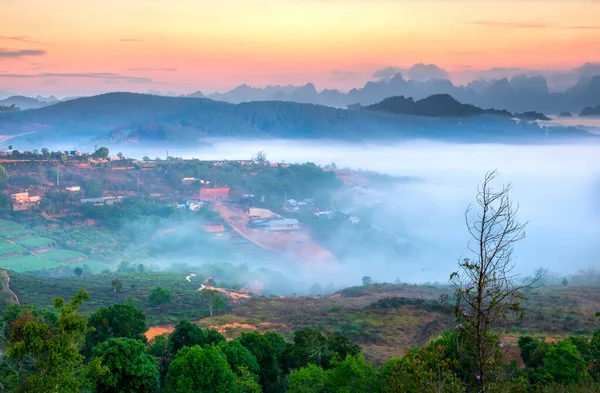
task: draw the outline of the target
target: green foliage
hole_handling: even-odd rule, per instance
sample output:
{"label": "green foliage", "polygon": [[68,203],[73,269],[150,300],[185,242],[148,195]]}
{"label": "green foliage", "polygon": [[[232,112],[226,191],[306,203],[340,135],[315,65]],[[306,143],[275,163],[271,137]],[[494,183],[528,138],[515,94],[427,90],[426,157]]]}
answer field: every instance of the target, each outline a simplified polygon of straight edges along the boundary
{"label": "green foliage", "polygon": [[109,393],[150,393],[159,385],[159,369],[157,360],[152,356],[145,353],[144,344],[139,340],[128,338],[111,338],[94,347],[89,374],[97,391]]}
{"label": "green foliage", "polygon": [[171,293],[168,289],[164,289],[160,287],[156,287],[152,292],[149,298],[149,303],[153,306],[159,306],[163,304],[169,303],[171,299]]}
{"label": "green foliage", "polygon": [[86,337],[85,344],[88,351],[90,351],[97,345],[111,338],[129,338],[139,340],[145,343],[146,339],[144,335],[147,329],[145,314],[138,308],[131,305],[122,304],[118,304],[108,307],[101,307],[90,316],[87,324],[95,329],[88,333]]}
{"label": "green foliage", "polygon": [[237,392],[237,385],[236,376],[227,362],[227,359],[218,346],[208,346],[205,348],[196,345],[192,347],[185,347],[179,350],[170,365],[166,379],[166,387],[168,392],[175,393],[194,393],[198,392],[215,393],[232,393]]}
{"label": "green foliage", "polygon": [[218,345],[220,349],[221,349],[233,371],[238,375],[244,370],[256,374],[260,371],[259,366],[255,356],[245,347],[237,341],[221,341]]}
{"label": "green foliage", "polygon": [[202,296],[205,300],[208,307],[210,317],[213,316],[213,312],[218,311],[225,309],[227,304],[227,301],[218,290],[203,289],[201,292]]}
{"label": "green foliage", "polygon": [[260,383],[265,393],[276,392],[280,390],[282,371],[280,365],[282,354],[286,346],[284,339],[276,333],[270,332],[263,334],[256,332],[250,333],[243,333],[237,340],[255,356],[260,368]]}
{"label": "green foliage", "polygon": [[116,278],[111,281],[111,285],[115,293],[119,293],[122,291],[123,287],[123,285],[121,280],[117,278]]}
{"label": "green foliage", "polygon": [[76,267],[73,271],[73,272],[77,277],[81,277],[83,273],[83,269],[80,267]]}
{"label": "green foliage", "polygon": [[583,358],[579,353],[576,346],[569,340],[562,340],[550,348],[544,360],[543,370],[555,382],[563,384],[577,384],[585,381],[587,374],[587,366]]}
{"label": "green foliage", "polygon": [[32,359],[35,370],[27,379],[29,392],[79,393],[83,383],[82,375],[84,370],[83,357],[78,350],[83,343],[87,329],[87,319],[78,313],[78,309],[84,300],[90,300],[86,291],[82,290],[67,304],[60,298],[55,299],[54,306],[59,312],[56,328],[41,320],[34,320],[27,322],[23,328],[22,336],[15,336],[13,332],[8,350],[10,358],[16,360],[21,360],[27,357]]}
{"label": "green foliage", "polygon": [[103,187],[101,182],[97,180],[93,179],[92,179],[84,182],[83,182],[82,186],[81,186],[85,196],[88,198],[94,198],[101,197],[103,194]]}
{"label": "green foliage", "polygon": [[402,393],[456,393],[463,392],[464,390],[459,379],[453,371],[453,368],[457,367],[457,361],[452,361],[446,357],[446,348],[442,346],[429,346],[422,349],[414,349],[407,351],[402,358],[391,360],[384,366],[382,374],[383,380],[383,393],[390,393],[395,392]]}
{"label": "green foliage", "polygon": [[368,276],[364,276],[362,279],[362,282],[363,286],[367,286],[372,284],[373,282],[372,278]]}
{"label": "green foliage", "polygon": [[197,345],[204,347],[212,345],[217,345],[226,339],[217,331],[213,329],[203,329],[188,321],[182,321],[177,324],[174,330],[170,335],[168,341],[168,348],[171,355],[175,356],[180,349],[186,346],[191,347]]}
{"label": "green foliage", "polygon": [[109,154],[109,149],[105,147],[99,147],[92,155],[92,157],[98,159],[107,159],[107,158]]}
{"label": "green foliage", "polygon": [[0,187],[6,185],[7,181],[8,183],[9,176],[4,166],[0,165]]}
{"label": "green foliage", "polygon": [[590,374],[596,382],[600,382],[600,330],[598,330],[593,336],[590,343]]}
{"label": "green foliage", "polygon": [[325,392],[325,390],[327,379],[326,372],[320,367],[313,364],[310,364],[305,367],[303,367],[293,372],[287,377],[288,386],[287,393],[320,393]]}
{"label": "green foliage", "polygon": [[335,365],[335,367],[327,371],[327,391],[350,393],[369,393],[379,391],[379,380],[376,372],[372,365],[366,362],[363,354],[353,356],[348,356],[341,362]]}

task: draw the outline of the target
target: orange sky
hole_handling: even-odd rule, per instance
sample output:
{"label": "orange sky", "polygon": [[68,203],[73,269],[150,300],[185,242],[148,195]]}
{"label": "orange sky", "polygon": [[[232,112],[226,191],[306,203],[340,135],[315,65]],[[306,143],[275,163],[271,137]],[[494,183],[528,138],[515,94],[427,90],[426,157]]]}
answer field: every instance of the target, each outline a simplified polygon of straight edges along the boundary
{"label": "orange sky", "polygon": [[519,67],[529,69],[567,69],[589,62],[600,62],[600,1],[556,0],[191,0],[0,0],[0,90],[30,93],[69,93],[117,90],[141,91],[156,90],[181,92],[226,90],[242,83],[260,86],[268,84],[302,84],[311,81],[319,88],[334,87],[348,90],[370,80],[375,70],[389,66],[406,67],[418,62],[433,63],[445,68],[457,79],[468,71],[498,67]]}

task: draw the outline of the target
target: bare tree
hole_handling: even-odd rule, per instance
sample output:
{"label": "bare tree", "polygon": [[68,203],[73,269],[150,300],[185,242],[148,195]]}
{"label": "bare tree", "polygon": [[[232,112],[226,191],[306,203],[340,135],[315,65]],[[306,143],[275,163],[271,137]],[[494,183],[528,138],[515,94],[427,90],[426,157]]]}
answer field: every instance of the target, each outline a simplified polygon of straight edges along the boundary
{"label": "bare tree", "polygon": [[515,272],[515,265],[513,257],[513,245],[524,238],[526,223],[522,224],[517,221],[518,206],[514,206],[508,197],[512,184],[505,185],[499,190],[493,189],[491,183],[498,176],[495,170],[486,174],[483,184],[478,187],[477,201],[478,209],[475,213],[470,205],[465,214],[465,219],[471,239],[469,243],[469,249],[474,255],[472,259],[465,258],[460,262],[458,271],[449,276],[456,295],[456,313],[460,338],[459,351],[462,361],[469,365],[473,374],[472,384],[481,392],[487,392],[495,382],[495,372],[501,352],[500,332],[523,315],[521,306],[526,294],[540,286],[546,271],[540,268],[532,277],[524,278]]}

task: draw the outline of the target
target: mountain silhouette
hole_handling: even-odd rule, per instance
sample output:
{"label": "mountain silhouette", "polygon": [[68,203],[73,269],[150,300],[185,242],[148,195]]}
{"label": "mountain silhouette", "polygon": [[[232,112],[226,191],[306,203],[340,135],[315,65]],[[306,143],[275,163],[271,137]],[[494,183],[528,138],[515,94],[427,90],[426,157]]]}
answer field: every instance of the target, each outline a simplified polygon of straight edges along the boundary
{"label": "mountain silhouette", "polygon": [[[251,138],[286,138],[355,140],[376,139],[404,139],[419,138],[452,141],[502,141],[510,143],[553,140],[557,138],[592,137],[586,131],[556,127],[551,132],[534,122],[517,122],[503,111],[489,111],[463,104],[446,95],[435,96],[415,102],[412,98],[396,97],[388,99],[370,108],[348,110],[318,105],[279,101],[257,101],[234,104],[203,98],[171,97],[130,93],[110,93],[97,96],[75,99],[42,108],[0,115],[0,134],[9,135],[34,132],[26,136],[32,144],[45,140],[55,143],[66,140],[89,141],[93,139],[107,140],[112,142],[163,143],[189,144],[209,138],[226,137]],[[410,109],[398,111],[397,107]]]}

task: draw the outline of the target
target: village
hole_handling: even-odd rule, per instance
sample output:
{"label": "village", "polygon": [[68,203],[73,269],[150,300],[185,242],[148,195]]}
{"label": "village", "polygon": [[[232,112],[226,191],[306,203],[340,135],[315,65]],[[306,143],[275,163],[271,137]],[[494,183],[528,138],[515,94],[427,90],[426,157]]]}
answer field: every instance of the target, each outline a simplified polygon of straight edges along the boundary
{"label": "village", "polygon": [[[16,214],[32,217],[39,215],[53,222],[72,216],[82,216],[82,207],[116,206],[131,198],[143,197],[153,200],[155,204],[192,214],[208,210],[218,213],[221,221],[203,224],[203,231],[217,239],[240,239],[278,258],[293,263],[313,263],[333,265],[339,263],[338,258],[320,242],[312,227],[303,223],[309,216],[318,221],[342,220],[351,225],[359,224],[362,219],[334,206],[334,196],[359,192],[368,182],[356,172],[339,170],[334,167],[310,167],[312,178],[307,178],[300,186],[305,187],[316,179],[320,182],[329,182],[326,188],[318,186],[313,189],[325,192],[315,198],[314,192],[303,190],[304,198],[288,198],[286,189],[275,190],[261,186],[267,176],[280,176],[290,169],[290,164],[269,162],[265,159],[204,161],[198,160],[186,160],[170,157],[152,160],[145,156],[142,160],[126,158],[120,153],[112,157],[106,148],[99,148],[94,153],[68,152],[49,152],[46,148],[40,152],[0,152],[0,164],[6,169],[9,179],[3,193],[5,199],[10,198],[5,205],[5,217]],[[245,177],[254,178],[260,189],[248,181],[243,181]],[[94,223],[88,219],[81,223]]]}

